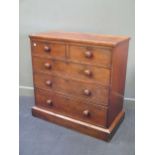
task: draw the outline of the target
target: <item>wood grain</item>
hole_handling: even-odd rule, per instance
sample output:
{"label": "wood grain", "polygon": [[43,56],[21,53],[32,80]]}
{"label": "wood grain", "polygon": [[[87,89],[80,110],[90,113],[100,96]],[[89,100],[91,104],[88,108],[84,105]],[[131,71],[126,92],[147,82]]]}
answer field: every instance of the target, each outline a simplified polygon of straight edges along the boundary
{"label": "wood grain", "polygon": [[53,42],[45,41],[32,40],[31,43],[32,55],[40,56],[41,55],[46,57],[59,58],[65,58],[66,54],[66,47],[64,43],[58,42],[60,43],[56,42],[58,43]]}
{"label": "wood grain", "polygon": [[35,35],[30,35],[33,72],[33,76],[35,96],[35,105],[32,109],[32,114],[37,117],[53,122],[100,139],[109,140],[115,132],[123,118],[124,118],[123,101],[125,87],[125,83],[127,60],[129,41],[129,37],[105,35],[76,33],[58,32],[52,32],[48,33],[43,33]]}
{"label": "wood grain", "polygon": [[118,114],[123,108],[124,95],[125,87],[126,70],[127,64],[128,48],[129,42],[123,42],[123,43],[119,45],[115,48],[114,49],[112,59],[112,64],[111,81],[111,87],[109,104],[108,121],[108,122],[109,127],[111,123]]}
{"label": "wood grain", "polygon": [[124,36],[119,36],[109,35],[93,34],[82,33],[74,32],[46,32],[48,33],[32,34],[29,37],[32,39],[40,39],[53,40],[58,41],[71,42],[82,43],[86,44],[99,45],[111,47],[114,47],[120,43],[125,42],[123,41],[127,41],[131,38]]}
{"label": "wood grain", "polygon": [[87,46],[83,46],[71,45],[69,49],[69,57],[71,60],[87,63],[93,65],[93,64],[98,65],[102,65],[107,67],[111,67],[111,49],[107,48],[100,47],[99,49],[99,47]]}
{"label": "wood grain", "polygon": [[81,133],[83,133],[94,137],[102,140],[109,141],[110,141],[112,137],[116,131],[116,130],[119,126],[119,125],[122,121],[124,118],[124,111],[121,111],[119,114],[112,123],[110,127],[106,129],[102,127],[97,126],[92,124],[75,119],[53,112],[47,110],[36,106],[35,105],[32,109],[32,112],[33,116],[38,117],[47,121],[58,124],[59,125],[66,127],[70,129],[72,129]]}
{"label": "wood grain", "polygon": [[[64,75],[68,75],[71,77],[78,78],[76,79],[81,79],[85,80],[92,81],[99,83],[103,85],[108,86],[110,82],[110,71],[111,70],[100,67],[96,67],[89,65],[85,65],[74,63],[65,62],[56,60],[42,58],[36,57],[34,57],[33,60],[33,66],[34,72],[41,72],[50,73],[54,73],[58,74],[62,76]],[[50,70],[49,68],[48,70],[45,66],[46,63],[49,63],[51,66]],[[86,71],[90,71],[90,75],[88,75]]]}
{"label": "wood grain", "polygon": [[[63,96],[57,93],[51,91],[49,92],[44,90],[38,89],[37,89],[35,93],[36,97],[36,105],[42,107],[46,108],[50,111],[51,111],[65,115],[80,120],[101,126],[107,127],[106,126],[107,117],[106,119],[107,113],[107,109],[108,108],[99,106],[91,104],[93,105],[90,106],[90,104],[83,102],[85,101],[80,101],[74,98],[75,99],[72,99],[66,96]],[[91,115],[86,116],[83,114],[85,110],[88,110],[90,114]],[[52,102],[52,106],[48,104],[47,105],[47,100],[51,100]]]}
{"label": "wood grain", "polygon": [[[46,89],[50,91],[51,90],[63,93],[64,94],[72,96],[74,98],[80,98],[81,100],[85,100],[85,102],[90,103],[90,102],[96,104],[104,105],[108,105],[108,101],[109,89],[100,85],[92,83],[84,82],[82,82],[78,80],[74,80],[67,78],[52,75],[48,75],[37,73],[35,74],[34,75],[34,81],[35,87],[40,88]],[[90,94],[85,94],[84,91],[86,90],[90,91]],[[45,83],[49,81],[51,81],[52,84],[51,85],[47,85],[47,83]]]}

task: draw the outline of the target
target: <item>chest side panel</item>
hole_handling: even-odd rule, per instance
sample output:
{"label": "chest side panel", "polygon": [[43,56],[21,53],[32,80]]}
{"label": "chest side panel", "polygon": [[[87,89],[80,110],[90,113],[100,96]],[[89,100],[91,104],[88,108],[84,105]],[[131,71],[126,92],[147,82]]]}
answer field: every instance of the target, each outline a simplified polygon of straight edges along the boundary
{"label": "chest side panel", "polygon": [[109,105],[108,122],[109,126],[111,123],[118,114],[118,113],[122,111],[124,98],[125,83],[126,75],[127,60],[128,52],[128,41],[126,41],[114,48],[112,58],[112,64],[111,77],[110,96]]}

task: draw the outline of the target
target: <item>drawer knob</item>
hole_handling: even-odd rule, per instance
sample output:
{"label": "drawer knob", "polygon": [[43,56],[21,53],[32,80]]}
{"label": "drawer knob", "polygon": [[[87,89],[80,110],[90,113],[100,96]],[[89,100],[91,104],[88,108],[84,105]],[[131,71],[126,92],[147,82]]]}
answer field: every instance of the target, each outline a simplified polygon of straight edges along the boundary
{"label": "drawer knob", "polygon": [[84,110],[83,113],[84,116],[88,117],[90,114],[89,110]]}
{"label": "drawer knob", "polygon": [[48,80],[45,82],[47,86],[51,86],[52,85],[52,81]]}
{"label": "drawer knob", "polygon": [[91,76],[92,74],[92,73],[89,69],[85,69],[87,70],[84,70],[84,74],[87,76]]}
{"label": "drawer knob", "polygon": [[91,91],[87,89],[86,90],[85,88],[84,93],[86,96],[90,96],[91,95]]}
{"label": "drawer knob", "polygon": [[33,45],[35,47],[38,45],[34,42]]}
{"label": "drawer knob", "polygon": [[50,52],[51,50],[51,48],[47,46],[44,46],[44,51],[46,52]]}
{"label": "drawer knob", "polygon": [[44,65],[46,69],[51,69],[51,64],[49,63],[45,63]]}
{"label": "drawer knob", "polygon": [[94,54],[90,51],[86,51],[85,54],[86,59],[87,58],[91,58],[93,55]]}
{"label": "drawer knob", "polygon": [[47,101],[46,99],[46,103],[51,106],[53,105],[52,100],[48,99]]}

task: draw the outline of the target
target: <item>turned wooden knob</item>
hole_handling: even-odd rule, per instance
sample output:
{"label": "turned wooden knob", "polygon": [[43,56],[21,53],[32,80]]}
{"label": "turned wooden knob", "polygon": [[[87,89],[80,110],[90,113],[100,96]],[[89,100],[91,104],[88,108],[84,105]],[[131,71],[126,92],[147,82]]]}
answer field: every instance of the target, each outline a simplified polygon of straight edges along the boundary
{"label": "turned wooden knob", "polygon": [[86,59],[87,58],[91,58],[93,55],[94,54],[90,51],[86,51],[85,54]]}
{"label": "turned wooden knob", "polygon": [[51,69],[51,64],[49,63],[45,63],[44,65],[46,69]]}
{"label": "turned wooden knob", "polygon": [[92,73],[89,69],[85,69],[87,70],[84,70],[84,74],[87,76],[91,76],[92,74]]}
{"label": "turned wooden knob", "polygon": [[50,80],[48,80],[45,82],[47,86],[51,86],[52,85],[52,81]]}
{"label": "turned wooden knob", "polygon": [[47,46],[44,46],[44,51],[46,52],[50,52],[51,50],[51,48]]}
{"label": "turned wooden knob", "polygon": [[33,45],[35,47],[38,45],[34,42]]}
{"label": "turned wooden knob", "polygon": [[52,100],[48,99],[47,101],[46,99],[46,103],[51,106],[53,105]]}
{"label": "turned wooden knob", "polygon": [[83,113],[83,115],[88,117],[90,114],[89,110],[84,110]]}
{"label": "turned wooden knob", "polygon": [[86,90],[85,88],[84,93],[86,96],[90,96],[91,95],[91,91],[87,89]]}

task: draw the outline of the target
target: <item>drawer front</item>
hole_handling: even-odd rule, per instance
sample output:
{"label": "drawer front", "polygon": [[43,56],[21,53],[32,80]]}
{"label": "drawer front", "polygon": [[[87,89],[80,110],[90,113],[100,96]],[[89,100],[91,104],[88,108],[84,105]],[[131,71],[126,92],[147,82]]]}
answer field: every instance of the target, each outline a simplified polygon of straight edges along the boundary
{"label": "drawer front", "polygon": [[66,94],[75,96],[77,98],[84,99],[88,103],[93,102],[94,104],[107,105],[108,103],[108,101],[109,89],[102,86],[86,82],[82,82],[75,80],[68,79],[66,78],[61,78],[56,76],[41,74],[36,73],[38,74],[34,74],[34,82],[36,87],[41,88],[42,88],[59,92]]}
{"label": "drawer front", "polygon": [[71,45],[69,49],[69,56],[71,60],[73,60],[86,63],[97,65],[102,65],[108,67],[112,66],[111,65],[111,50],[107,48],[91,47],[81,46],[77,46]]}
{"label": "drawer front", "polygon": [[107,86],[108,84],[109,86],[110,78],[110,71],[111,70],[100,67],[96,67],[89,65],[85,65],[73,63],[66,62],[53,60],[47,59],[42,59],[35,57],[33,59],[33,63],[34,71],[40,71],[44,72],[49,73],[55,72],[63,76],[66,75],[70,76],[68,77],[73,77],[78,79],[90,81],[94,81]]}
{"label": "drawer front", "polygon": [[40,55],[49,57],[60,58],[65,58],[65,54],[66,48],[65,44],[61,43],[44,42],[42,41],[32,41],[31,43],[32,51],[32,55]]}
{"label": "drawer front", "polygon": [[100,106],[90,105],[82,102],[65,96],[65,97],[56,93],[48,92],[49,91],[36,90],[36,105],[39,106],[46,108],[48,108],[48,110],[58,113],[69,116],[73,118],[77,119],[94,124],[107,127],[106,126],[106,123],[107,109]]}

